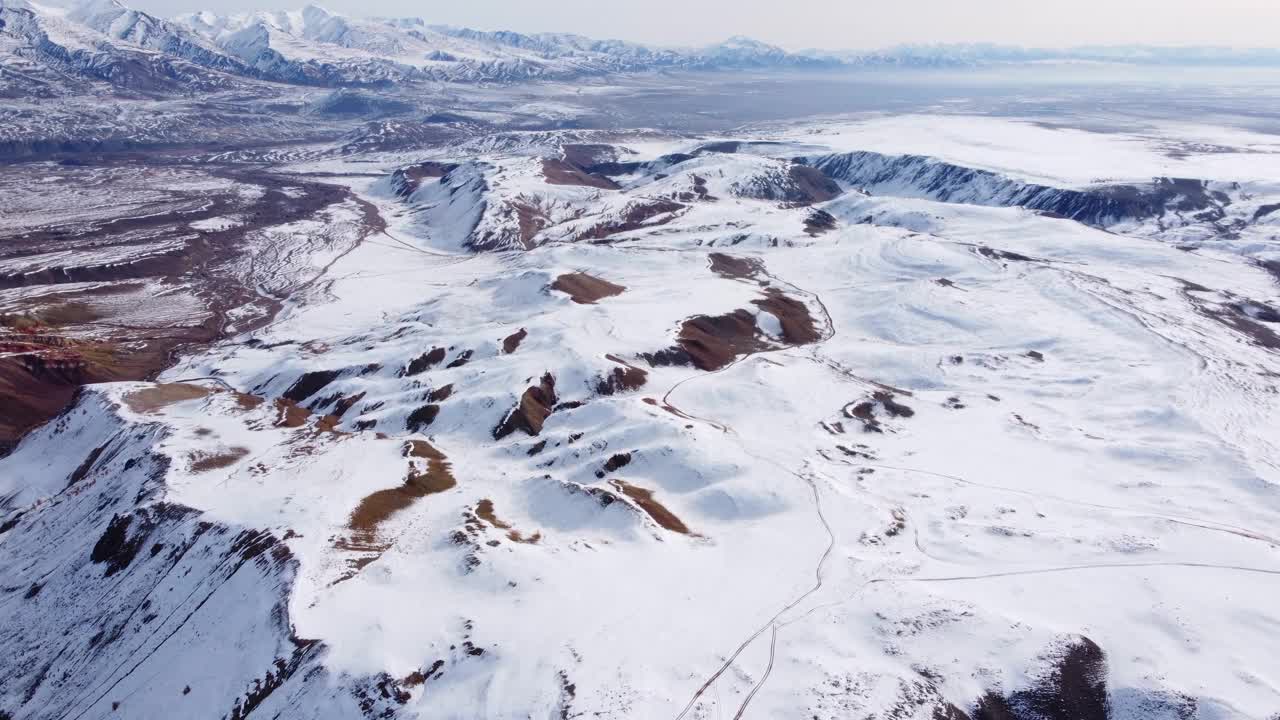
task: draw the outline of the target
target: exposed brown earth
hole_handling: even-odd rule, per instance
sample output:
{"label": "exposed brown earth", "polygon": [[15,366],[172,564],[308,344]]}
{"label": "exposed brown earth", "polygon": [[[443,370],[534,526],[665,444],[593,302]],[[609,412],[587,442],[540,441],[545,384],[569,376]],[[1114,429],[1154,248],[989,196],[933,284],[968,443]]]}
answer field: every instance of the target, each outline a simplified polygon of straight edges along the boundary
{"label": "exposed brown earth", "polygon": [[746,310],[737,310],[727,314],[716,316],[695,316],[684,321],[677,339],[677,344],[670,348],[643,356],[653,366],[692,365],[702,370],[711,371],[720,369],[731,363],[738,356],[767,349],[772,346],[759,336],[755,316]]}
{"label": "exposed brown earth", "polygon": [[604,163],[612,163],[617,161],[621,155],[620,150],[614,146],[605,144],[568,144],[561,148],[564,161],[581,168],[587,168]]}
{"label": "exposed brown earth", "polygon": [[[168,365],[180,347],[205,344],[222,337],[229,323],[228,310],[253,304],[260,312],[237,322],[237,331],[250,331],[269,323],[280,306],[280,297],[263,296],[240,269],[246,240],[259,230],[311,217],[330,205],[351,199],[350,191],[339,186],[277,176],[252,168],[165,166],[202,184],[211,176],[265,188],[261,195],[184,188],[180,179],[171,189],[157,190],[151,178],[125,162],[103,158],[102,165],[60,169],[61,183],[85,190],[76,197],[105,210],[96,215],[67,214],[68,220],[54,225],[12,214],[16,229],[0,235],[0,261],[46,254],[55,258],[85,258],[79,261],[55,260],[20,274],[0,274],[0,288],[92,282],[101,284],[11,304],[7,317],[30,315],[35,319],[45,347],[0,360],[0,450],[4,455],[24,433],[59,413],[70,403],[78,387],[86,383],[150,379]],[[237,217],[237,225],[221,230],[194,230],[190,223],[226,216]],[[138,253],[137,260],[94,263],[87,250]],[[112,215],[115,197],[137,191],[149,204],[120,204],[122,215]],[[365,207],[366,230],[374,231],[381,219]],[[136,325],[149,307],[160,320],[150,325]],[[27,182],[20,169],[10,174],[5,182]],[[184,317],[174,316],[174,308],[188,308]],[[301,192],[281,192],[286,184]],[[111,192],[111,197],[98,197],[94,192]],[[123,311],[130,320],[115,320]],[[149,158],[163,165],[170,160]]]}
{"label": "exposed brown earth", "polygon": [[441,461],[447,460],[446,456],[427,441],[418,439],[407,440],[403,449],[404,457]]}
{"label": "exposed brown earth", "polygon": [[619,453],[613,455],[607,460],[602,468],[596,472],[597,478],[603,478],[608,474],[616,471],[630,464],[632,460],[632,453]]}
{"label": "exposed brown earth", "polygon": [[897,402],[894,393],[884,390],[873,392],[870,399],[851,403],[844,408],[843,413],[848,419],[856,419],[862,423],[864,431],[879,433],[884,432],[883,426],[878,417],[878,410],[893,418],[908,418],[914,416],[914,410],[908,406]]}
{"label": "exposed brown earth", "polygon": [[521,328],[520,330],[504,338],[502,345],[504,354],[510,354],[516,351],[521,343],[527,336],[527,329]]}
{"label": "exposed brown earth", "polygon": [[300,403],[314,395],[341,375],[341,371],[316,371],[303,374],[283,395],[284,398]]}
{"label": "exposed brown earth", "polygon": [[1265,349],[1280,351],[1280,311],[1262,303],[1241,299],[1228,292],[1223,293],[1230,301],[1225,303],[1213,302],[1191,293],[1211,294],[1216,292],[1200,284],[1181,279],[1183,296],[1202,314],[1241,334],[1254,344]]}
{"label": "exposed brown earth", "polygon": [[299,406],[296,402],[283,398],[277,398],[275,402],[276,416],[274,423],[275,427],[290,428],[297,428],[305,426],[312,414],[310,410]]}
{"label": "exposed brown earth", "polygon": [[435,347],[429,351],[410,361],[406,367],[401,373],[401,376],[412,376],[420,374],[424,372],[431,367],[441,362],[445,359],[447,351],[443,348]]}
{"label": "exposed brown earth", "polygon": [[507,416],[494,431],[494,439],[502,439],[519,429],[532,436],[539,435],[546,419],[552,412],[556,404],[555,379],[549,372],[541,378],[539,385],[531,387],[525,390],[518,405]]}
{"label": "exposed brown earth", "polygon": [[464,350],[457,355],[451,362],[446,365],[446,368],[455,368],[463,366],[470,361],[474,354],[474,350]]}
{"label": "exposed brown earth", "polygon": [[519,239],[525,249],[532,249],[534,245],[534,237],[549,225],[550,221],[542,211],[527,203],[512,203],[507,207],[516,214],[519,230]]}
{"label": "exposed brown earth", "polygon": [[[980,699],[971,716],[973,720],[1005,720],[1011,718],[1035,717],[1044,720],[1107,720],[1112,716],[1106,684],[1107,666],[1105,654],[1099,646],[1087,637],[1078,636],[1064,646],[1054,649],[1040,661],[1048,667],[1036,675],[1032,685],[1004,696],[992,691]],[[1176,712],[1177,716],[1191,717],[1195,713],[1193,704],[1188,713]]]}
{"label": "exposed brown earth", "polygon": [[724,253],[714,252],[708,255],[711,271],[726,279],[745,280],[754,280],[764,273],[763,262],[756,258],[733,256]]}
{"label": "exposed brown earth", "polygon": [[820,170],[811,166],[798,164],[792,164],[787,172],[800,195],[800,201],[808,203],[823,202],[833,199],[842,193],[840,186]]}
{"label": "exposed brown earth", "polygon": [[585,273],[578,272],[560,275],[551,285],[552,289],[568,294],[574,302],[581,304],[592,304],[601,299],[621,294],[627,288]]}
{"label": "exposed brown earth", "polygon": [[1030,262],[1036,259],[1019,253],[995,249],[984,246],[976,247],[976,252],[985,257],[996,260],[1002,260],[1020,262]]}
{"label": "exposed brown earth", "polygon": [[708,189],[706,180],[704,177],[691,173],[690,178],[692,184],[689,190],[676,192],[671,195],[672,199],[683,203],[702,202],[714,202],[719,199],[711,195]]}
{"label": "exposed brown earth", "polygon": [[251,411],[261,406],[266,401],[262,396],[238,392],[233,392],[237,405],[242,411]]}
{"label": "exposed brown earth", "polygon": [[622,366],[614,369],[596,381],[595,390],[597,394],[607,396],[635,390],[643,387],[647,380],[648,373],[642,369],[629,364],[613,355],[606,355],[608,359]]}
{"label": "exposed brown earth", "polygon": [[160,384],[130,392],[124,396],[125,403],[133,412],[152,414],[164,408],[177,403],[206,397],[212,393],[208,388],[198,385],[179,383]]}
{"label": "exposed brown earth", "polygon": [[[740,356],[780,347],[777,343],[760,332],[755,315],[743,308],[723,315],[690,317],[683,322],[675,346],[641,356],[653,366],[692,365],[702,370],[713,371],[723,368]],[[784,345],[804,345],[822,339],[816,323],[807,306],[775,288],[766,288],[762,297],[751,302],[757,307],[774,315],[781,323]],[[747,260],[724,255],[711,258],[713,270],[718,267],[722,276],[738,279],[748,278],[764,269],[760,264],[748,269]]]}
{"label": "exposed brown earth", "polygon": [[397,196],[403,198],[407,197],[420,188],[424,180],[441,178],[459,166],[455,164],[440,163],[429,161],[401,168],[394,172],[392,178],[392,185]]}
{"label": "exposed brown earth", "polygon": [[192,455],[190,469],[194,472],[206,472],[218,469],[223,469],[231,466],[238,462],[249,454],[249,449],[241,447],[233,447],[214,453],[197,453]]}
{"label": "exposed brown earth", "polygon": [[438,415],[440,411],[439,405],[433,404],[427,404],[416,409],[410,413],[406,419],[406,429],[410,432],[419,432],[432,424]]}
{"label": "exposed brown earth", "polygon": [[[421,452],[428,455],[427,467],[424,471],[415,466],[411,467],[403,484],[397,487],[378,491],[364,498],[350,516],[347,526],[353,535],[348,542],[350,548],[377,546],[376,537],[379,526],[397,513],[409,507],[418,500],[433,494],[442,493],[456,486],[457,482],[452,472],[450,464],[437,450],[425,451],[418,446],[412,452]],[[431,457],[432,453],[440,457]]]}
{"label": "exposed brown earth", "polygon": [[366,396],[366,392],[362,392],[355,395],[349,396],[341,396],[336,399],[334,403],[334,407],[331,414],[340,420],[355,404],[359,402]]}
{"label": "exposed brown earth", "polygon": [[566,185],[590,187],[608,190],[617,190],[620,186],[612,180],[604,176],[592,174],[572,162],[564,160],[544,159],[542,163],[542,170],[546,183],[554,185]]}
{"label": "exposed brown earth", "polygon": [[[665,224],[676,216],[673,214],[687,207],[681,203],[665,199],[635,200],[627,206],[621,219],[599,223],[577,235],[576,240],[601,240],[617,234],[642,228]],[[672,216],[657,222],[650,222],[665,215]]]}
{"label": "exposed brown earth", "polygon": [[510,541],[532,545],[540,542],[542,537],[540,532],[536,532],[532,535],[526,536],[509,524],[499,519],[496,515],[492,501],[488,499],[482,499],[476,506],[475,513],[478,518],[497,529],[509,531],[505,534]]}
{"label": "exposed brown earth", "polygon": [[692,534],[687,526],[678,517],[662,504],[653,498],[653,492],[649,490],[630,484],[622,480],[615,479],[611,481],[612,485],[629,498],[655,522],[664,529],[681,534],[688,535]]}
{"label": "exposed brown earth", "polygon": [[786,295],[775,288],[767,288],[764,299],[752,300],[753,304],[777,317],[782,327],[784,342],[793,345],[802,345],[812,343],[821,339],[821,334],[818,330],[814,319],[805,304]]}

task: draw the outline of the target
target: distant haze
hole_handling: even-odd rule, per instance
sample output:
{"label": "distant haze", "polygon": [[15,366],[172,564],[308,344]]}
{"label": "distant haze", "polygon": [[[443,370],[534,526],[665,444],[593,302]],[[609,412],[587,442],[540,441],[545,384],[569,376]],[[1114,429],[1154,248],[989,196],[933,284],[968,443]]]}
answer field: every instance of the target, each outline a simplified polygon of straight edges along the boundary
{"label": "distant haze", "polygon": [[[526,32],[557,31],[671,46],[707,45],[734,35],[746,35],[787,48],[870,49],[905,43],[989,42],[1045,47],[1097,44],[1214,45],[1269,47],[1279,46],[1280,0],[1068,0],[1064,2],[1037,2],[1033,0],[586,0],[474,0],[439,2],[416,0],[326,0],[318,4],[341,14],[421,17],[429,23]],[[125,4],[162,15],[205,9],[220,12],[296,9],[306,0],[125,0]]]}

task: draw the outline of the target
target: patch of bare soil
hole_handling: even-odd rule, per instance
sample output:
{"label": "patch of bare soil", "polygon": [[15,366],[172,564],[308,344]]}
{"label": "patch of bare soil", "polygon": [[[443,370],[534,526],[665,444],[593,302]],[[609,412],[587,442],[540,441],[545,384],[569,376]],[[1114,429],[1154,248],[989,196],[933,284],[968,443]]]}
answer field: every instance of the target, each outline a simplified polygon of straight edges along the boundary
{"label": "patch of bare soil", "polygon": [[403,451],[404,457],[441,461],[447,460],[445,455],[427,441],[419,439],[411,439],[406,441]]}
{"label": "patch of bare soil", "polygon": [[[1086,637],[1080,636],[1061,647],[1054,649],[1040,661],[1047,668],[1033,676],[1037,678],[1031,686],[1004,696],[991,692],[980,699],[972,714],[973,720],[1003,720],[1007,718],[1035,717],[1045,720],[1108,720],[1111,716],[1106,684],[1107,666],[1105,654],[1098,645]],[[1169,715],[1185,716],[1180,711]],[[1185,717],[1194,714],[1194,708]]]}
{"label": "patch of bare soil", "polygon": [[526,389],[519,403],[494,430],[494,439],[502,439],[519,429],[532,436],[539,435],[546,419],[552,412],[557,402],[554,377],[547,372],[541,379],[539,385]]}
{"label": "patch of bare soil", "polygon": [[542,211],[527,203],[513,203],[508,206],[516,214],[519,230],[519,238],[524,249],[532,249],[535,245],[533,241],[536,235],[542,230],[547,227],[550,221]]}
{"label": "patch of bare soil", "polygon": [[725,279],[744,280],[757,280],[764,272],[763,262],[757,258],[733,256],[724,253],[714,252],[708,255],[711,271]]}
{"label": "patch of bare soil", "polygon": [[1264,303],[1240,298],[1229,292],[1221,292],[1227,302],[1217,302],[1191,293],[1211,294],[1216,291],[1193,282],[1182,280],[1182,295],[1202,314],[1241,334],[1255,345],[1270,350],[1280,350],[1280,334],[1272,326],[1280,325],[1280,312]]}
{"label": "patch of bare soil", "polygon": [[632,460],[632,454],[628,452],[615,454],[608,459],[600,470],[596,471],[596,478],[603,478],[608,474],[616,471],[630,464]]}
{"label": "patch of bare soil", "polygon": [[[602,222],[587,229],[576,236],[575,240],[601,240],[617,234],[642,228],[665,224],[675,217],[675,213],[686,208],[684,204],[672,200],[662,199],[635,200],[627,206],[620,219]],[[669,214],[671,217],[655,222],[650,222]]]}
{"label": "patch of bare soil", "polygon": [[869,399],[848,404],[843,410],[844,417],[857,420],[862,423],[864,431],[878,433],[885,432],[878,416],[885,415],[894,418],[908,418],[914,416],[914,410],[907,406],[896,401],[894,393],[886,390],[881,390],[873,393]]}
{"label": "patch of bare soil", "polygon": [[841,194],[842,190],[838,184],[818,169],[807,165],[797,164],[792,164],[788,170],[788,174],[798,193],[798,201],[806,203],[824,202],[833,199]]}
{"label": "patch of bare soil", "polygon": [[592,304],[601,299],[621,294],[626,288],[585,273],[579,272],[559,275],[550,287],[556,290],[568,294],[574,302],[581,304]]}
{"label": "patch of bare soil", "polygon": [[294,401],[284,398],[278,398],[275,402],[276,413],[275,426],[285,428],[298,428],[306,425],[312,414],[310,410],[300,406]]}
{"label": "patch of bare soil", "polygon": [[[281,297],[264,297],[245,275],[240,259],[248,238],[263,229],[311,217],[324,208],[353,198],[345,187],[290,178],[286,181],[257,167],[185,167],[171,158],[153,156],[137,161],[174,167],[176,175],[203,183],[213,176],[267,189],[258,195],[229,191],[209,192],[180,180],[145,207],[124,203],[126,215],[117,214],[115,198],[143,186],[148,196],[155,196],[154,177],[128,159],[99,158],[92,167],[59,170],[66,178],[49,191],[67,193],[62,185],[74,185],[77,199],[102,212],[71,213],[57,222],[14,215],[16,233],[0,228],[0,260],[40,255],[56,258],[31,271],[0,276],[0,287],[11,288],[39,285],[69,285],[67,292],[16,302],[7,310],[36,312],[39,328],[16,330],[49,337],[48,347],[29,354],[29,368],[7,357],[0,360],[0,454],[7,452],[24,433],[64,410],[81,384],[151,378],[170,364],[179,350],[217,340],[232,323],[240,333],[268,324],[280,307]],[[238,225],[218,230],[192,228],[193,223],[231,215],[242,220]],[[136,247],[139,257],[128,262],[94,262],[99,250],[129,252]],[[251,305],[261,310],[252,320],[231,323],[229,310]],[[27,181],[17,170],[0,185]],[[89,289],[71,289],[69,283],[106,283]],[[302,191],[289,194],[276,189],[287,184]],[[374,228],[379,217],[370,218],[366,209],[365,223]],[[63,307],[49,307],[51,298],[62,301]],[[155,293],[157,284],[172,289]],[[138,320],[153,315],[158,321]],[[280,255],[292,250],[281,246]]]}
{"label": "patch of bare soil", "polygon": [[412,360],[408,364],[400,373],[401,377],[414,376],[423,373],[431,367],[441,362],[445,359],[447,352],[445,348],[433,347],[432,349]]}
{"label": "patch of bare soil", "polygon": [[510,354],[516,351],[521,343],[527,336],[527,331],[524,327],[503,339],[502,345],[504,354]]}
{"label": "patch of bare soil", "polygon": [[630,484],[622,480],[615,479],[611,481],[612,485],[629,498],[655,522],[664,529],[681,534],[691,535],[689,528],[678,517],[662,504],[653,498],[653,492],[649,490]]}
{"label": "patch of bare soil", "polygon": [[211,392],[208,388],[197,385],[181,383],[159,384],[130,392],[124,396],[125,404],[134,412],[151,414],[176,403],[207,397]]}
{"label": "patch of bare soil", "polygon": [[581,168],[587,168],[604,163],[615,163],[621,156],[621,151],[615,146],[604,144],[583,144],[567,144],[561,148],[564,161]]}
{"label": "patch of bare soil", "polygon": [[701,202],[714,202],[719,199],[711,195],[707,185],[707,179],[696,174],[691,174],[690,177],[692,184],[689,190],[675,192],[670,195],[671,199],[684,203]]}
{"label": "patch of bare soil", "polygon": [[974,250],[979,254],[990,259],[999,260],[1021,262],[1034,262],[1034,258],[1015,252],[1000,250],[984,246],[979,246]]}
{"label": "patch of bare soil", "polygon": [[760,337],[754,315],[742,309],[724,315],[714,316],[695,316],[684,321],[674,347],[642,355],[652,366],[691,365],[706,371],[718,370],[730,364],[737,356],[768,349],[772,346]]}
{"label": "patch of bare soil", "polygon": [[315,371],[303,374],[282,396],[287,399],[300,403],[314,395],[341,375],[341,371]]}
{"label": "patch of bare soil", "polygon": [[[367,392],[361,392],[351,396],[337,396],[332,400],[333,404],[331,415],[339,420],[349,412],[354,405],[362,400],[366,396]],[[328,405],[327,401],[321,405]]]}
{"label": "patch of bare soil", "polygon": [[483,499],[476,505],[475,515],[481,520],[487,523],[494,528],[507,531],[506,536],[510,541],[527,544],[537,544],[541,539],[541,532],[536,532],[530,536],[526,536],[511,525],[499,519],[496,515],[492,501],[488,499]]}
{"label": "patch of bare soil", "polygon": [[441,178],[459,166],[455,164],[448,164],[428,161],[398,169],[393,172],[391,182],[397,197],[406,198],[420,188],[424,180]]}
{"label": "patch of bare soil", "polygon": [[397,487],[378,491],[364,498],[350,516],[347,527],[353,533],[347,544],[350,548],[377,546],[376,538],[379,526],[397,513],[409,507],[415,502],[430,495],[444,492],[455,487],[457,483],[448,461],[441,455],[439,459],[432,457],[428,459],[426,469],[422,470],[415,465],[411,467],[403,484]]}
{"label": "patch of bare soil", "polygon": [[238,462],[249,454],[249,449],[242,447],[233,447],[228,449],[212,453],[194,453],[190,456],[191,462],[190,468],[193,472],[200,473],[230,467]]}
{"label": "patch of bare soil", "polygon": [[236,401],[237,407],[244,411],[251,411],[261,406],[266,401],[262,396],[239,392],[233,392]]}
{"label": "patch of bare soil", "polygon": [[620,186],[612,180],[604,176],[591,174],[578,165],[566,160],[543,159],[542,164],[543,175],[547,184],[580,186],[611,190],[617,190]]}
{"label": "patch of bare soil", "polygon": [[[739,356],[782,347],[807,344],[822,339],[816,323],[807,306],[775,288],[767,288],[762,298],[751,301],[757,307],[774,315],[782,326],[782,345],[763,335],[760,331],[754,314],[744,309],[717,316],[694,316],[683,321],[675,346],[660,351],[640,355],[653,366],[691,365],[706,371],[718,370],[730,364]],[[737,271],[735,265],[721,259],[721,265],[728,273]]]}
{"label": "patch of bare soil", "polygon": [[812,343],[821,339],[821,334],[818,330],[814,319],[805,304],[786,295],[776,288],[767,288],[764,299],[752,300],[753,304],[777,317],[782,327],[784,341],[791,345],[800,345]]}
{"label": "patch of bare soil", "polygon": [[406,429],[410,432],[419,432],[431,425],[439,414],[441,408],[436,404],[427,404],[416,409],[409,414],[406,419]]}
{"label": "patch of bare soil", "polygon": [[595,390],[597,394],[608,396],[639,389],[645,385],[648,373],[644,370],[634,366],[612,355],[606,355],[608,359],[622,366],[614,369],[596,381]]}
{"label": "patch of bare soil", "polygon": [[[23,434],[57,414],[70,403],[80,386],[88,383],[144,379],[151,369],[166,361],[168,345],[151,342],[140,336],[156,331],[147,329],[126,345],[108,332],[86,332],[86,328],[95,327],[100,314],[96,307],[77,300],[54,300],[50,305],[50,296],[44,296],[38,309],[31,312],[0,314],[0,408],[0,456],[8,452]],[[111,287],[98,292],[82,291],[77,296],[108,295]],[[182,328],[173,328],[174,337],[184,336],[188,331]],[[136,286],[129,285],[133,292],[140,292]]]}

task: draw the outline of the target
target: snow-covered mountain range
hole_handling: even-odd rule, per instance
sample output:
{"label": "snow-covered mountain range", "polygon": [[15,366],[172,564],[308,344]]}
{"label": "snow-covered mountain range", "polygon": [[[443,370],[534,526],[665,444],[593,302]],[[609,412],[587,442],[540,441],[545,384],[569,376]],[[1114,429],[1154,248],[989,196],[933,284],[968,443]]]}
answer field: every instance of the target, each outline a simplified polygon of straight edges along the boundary
{"label": "snow-covered mountain range", "polygon": [[905,47],[875,52],[788,51],[747,38],[735,37],[714,46],[692,49],[667,49],[614,40],[597,40],[572,34],[491,32],[440,26],[415,18],[380,19],[347,17],[310,5],[300,10],[226,15],[202,11],[167,19],[131,9],[117,0],[0,0],[0,85],[8,94],[55,88],[48,74],[105,82],[130,89],[190,91],[233,85],[237,78],[319,86],[374,85],[421,81],[466,82],[508,82],[662,70],[834,69],[847,68],[958,68],[999,64],[1063,61],[1176,64],[1280,65],[1280,52],[1217,49],[1089,48],[1057,51],[974,45]]}
{"label": "snow-covered mountain range", "polygon": [[1270,53],[1103,48],[1053,52],[982,46],[904,48],[876,53],[789,52],[740,37],[702,50],[443,27],[412,19],[357,19],[320,10],[158,18],[109,0],[0,0],[0,720],[1208,720],[1280,720],[1280,116],[1280,80],[1206,81],[1178,68],[1164,85],[957,84],[933,70],[1054,63],[1269,64]]}

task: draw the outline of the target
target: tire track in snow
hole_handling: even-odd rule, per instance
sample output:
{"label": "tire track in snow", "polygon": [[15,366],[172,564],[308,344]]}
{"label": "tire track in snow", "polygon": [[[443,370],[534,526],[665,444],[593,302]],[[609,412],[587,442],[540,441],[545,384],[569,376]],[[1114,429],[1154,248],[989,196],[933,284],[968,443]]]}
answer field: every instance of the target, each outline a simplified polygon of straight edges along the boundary
{"label": "tire track in snow", "polygon": [[[813,478],[783,468],[774,461],[751,454],[753,458],[769,463],[806,482],[813,493],[816,513],[828,537],[828,543],[815,568],[815,582],[813,586],[795,598],[775,614],[742,642],[725,662],[701,685],[674,720],[681,720],[686,717],[705,693],[735,662],[742,653],[748,647],[767,630],[772,630],[773,638],[771,644],[769,668],[771,672],[779,618],[823,588],[825,565],[835,547],[835,536],[822,508],[821,495],[816,482]],[[767,672],[734,718],[740,718],[750,700],[761,687],[768,676]]]}
{"label": "tire track in snow", "polygon": [[974,481],[953,475],[920,469],[872,463],[863,463],[868,467],[927,475],[975,487],[1026,496],[1034,499],[1045,499],[1065,504],[1122,513],[1133,516],[1151,518],[1216,532],[1220,532],[1269,543],[1274,546],[1280,546],[1280,538],[1272,537],[1252,529],[1194,517],[1156,513],[1122,507],[1071,499],[1051,494],[1035,493],[1030,491]]}

